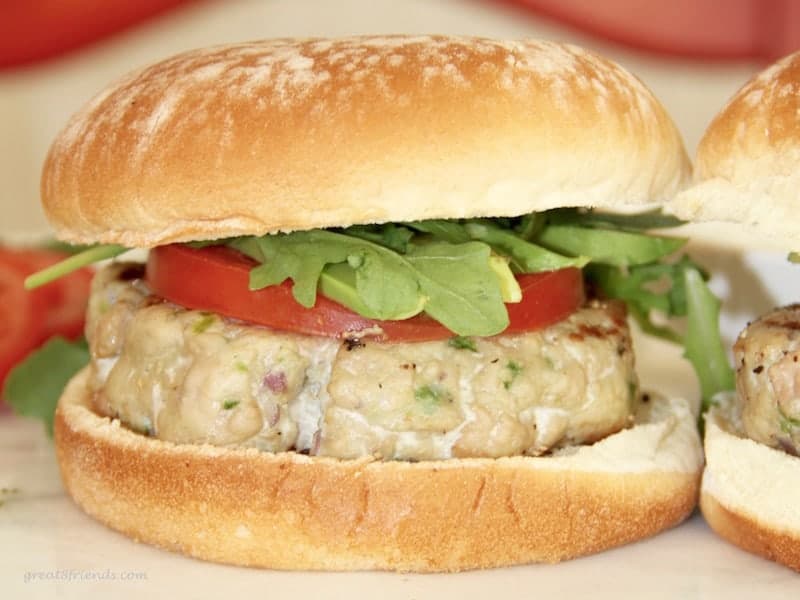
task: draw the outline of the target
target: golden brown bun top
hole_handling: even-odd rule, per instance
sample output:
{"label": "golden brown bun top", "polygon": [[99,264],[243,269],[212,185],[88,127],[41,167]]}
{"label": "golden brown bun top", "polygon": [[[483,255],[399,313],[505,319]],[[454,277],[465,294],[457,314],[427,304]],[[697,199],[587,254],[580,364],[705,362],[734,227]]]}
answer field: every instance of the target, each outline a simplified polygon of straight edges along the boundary
{"label": "golden brown bun top", "polygon": [[710,124],[699,144],[695,172],[695,184],[679,196],[673,206],[674,212],[684,219],[704,221],[725,221],[743,223],[790,249],[800,249],[800,51],[777,62],[756,75],[740,89]]}
{"label": "golden brown bun top", "polygon": [[51,148],[42,177],[43,203],[59,237],[76,242],[107,242],[135,246],[153,246],[167,242],[377,222],[484,216],[510,216],[561,206],[629,207],[667,200],[685,184],[690,168],[677,130],[656,98],[634,77],[615,64],[576,47],[557,43],[432,36],[392,36],[339,39],[277,40],[238,44],[188,52],[136,72],[100,94],[70,121]]}

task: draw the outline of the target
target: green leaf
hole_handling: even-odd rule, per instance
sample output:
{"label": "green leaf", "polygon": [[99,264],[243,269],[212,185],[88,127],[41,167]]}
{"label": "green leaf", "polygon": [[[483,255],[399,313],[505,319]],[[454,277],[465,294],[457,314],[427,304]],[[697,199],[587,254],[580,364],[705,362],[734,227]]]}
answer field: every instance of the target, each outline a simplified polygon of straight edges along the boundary
{"label": "green leaf", "polygon": [[463,227],[458,221],[452,220],[427,220],[406,223],[407,226],[421,232],[429,234],[438,240],[444,241],[456,244],[470,241],[470,237]]}
{"label": "green leaf", "polygon": [[[478,219],[460,223],[456,221],[434,220],[409,223],[409,226],[431,235],[436,240],[454,243],[462,243],[473,240],[485,242],[499,255],[508,257],[512,269],[518,273],[529,273],[553,270],[569,267],[583,267],[590,260],[585,257],[566,257],[529,242],[512,229],[504,228],[498,219]],[[524,218],[527,223],[533,223],[536,219],[532,216]]]}
{"label": "green leaf", "polygon": [[592,261],[621,267],[654,262],[676,251],[686,243],[686,239],[655,236],[637,233],[603,229],[596,229],[567,225],[550,225],[543,229],[535,241],[548,249],[570,256],[589,256]]}
{"label": "green leaf", "polygon": [[129,250],[123,246],[113,245],[98,245],[73,255],[60,262],[27,277],[24,284],[26,289],[30,290],[48,283],[83,267],[88,266],[97,262],[115,257]]}
{"label": "green leaf", "polygon": [[589,262],[589,258],[582,256],[572,258],[561,255],[524,240],[511,231],[502,229],[490,221],[470,221],[464,225],[465,230],[472,239],[483,241],[488,244],[499,253],[509,257],[512,269],[519,273],[532,273],[572,267],[582,268]]}
{"label": "green leaf", "polygon": [[671,267],[664,265],[647,265],[626,270],[616,267],[607,265],[593,264],[586,271],[588,277],[597,284],[607,297],[624,300],[629,306],[633,305],[640,311],[646,314],[653,310],[658,310],[665,314],[670,314],[670,304],[668,296],[648,289],[647,285],[656,280],[660,279],[672,271]]}
{"label": "green leaf", "polygon": [[[706,285],[704,272],[690,259],[685,256],[673,264],[652,264],[633,267],[628,270],[602,265],[591,265],[587,270],[587,276],[609,297],[624,300],[630,313],[637,321],[645,332],[684,346],[684,355],[691,364],[699,380],[704,411],[710,406],[711,399],[717,392],[734,389],[734,374],[729,362],[720,334],[719,319],[720,302]],[[652,320],[654,310],[666,317],[686,316],[686,333],[681,333],[671,322],[661,326]],[[651,289],[653,283],[661,289]]]}
{"label": "green leaf", "polygon": [[508,325],[509,319],[496,278],[489,262],[490,247],[477,241],[454,245],[440,241],[412,248],[405,257],[418,273],[420,290],[428,298],[424,311],[458,335],[490,336],[502,332]]}
{"label": "green leaf", "polygon": [[69,379],[89,362],[89,353],[86,341],[70,342],[60,337],[55,337],[33,352],[9,373],[3,389],[3,397],[16,413],[23,416],[41,419],[44,423],[48,434],[52,436],[55,407],[62,392]]}
{"label": "green leaf", "polygon": [[710,407],[712,397],[719,392],[735,389],[734,373],[720,336],[719,321],[720,302],[709,289],[700,272],[693,268],[685,268],[684,274],[687,308],[687,330],[684,342],[686,358],[691,362],[699,378],[704,411]]}
{"label": "green leaf", "polygon": [[700,269],[688,256],[682,256],[676,263],[657,263],[633,266],[628,269],[599,264],[594,264],[587,268],[587,276],[601,288],[606,296],[623,300],[646,313],[656,309],[667,316],[685,316],[687,312],[684,272],[687,268]]}
{"label": "green leaf", "polygon": [[329,264],[349,263],[356,270],[356,289],[360,299],[369,310],[371,318],[392,319],[399,315],[412,314],[419,304],[420,291],[413,271],[402,256],[384,247],[365,240],[329,231],[314,230],[285,234],[271,235],[255,239],[264,262],[250,272],[250,289],[259,289],[271,285],[277,285],[290,278],[293,282],[293,297],[302,305],[309,308],[315,304],[318,282],[324,268]]}
{"label": "green leaf", "polygon": [[529,241],[537,236],[545,226],[548,220],[548,216],[552,210],[545,213],[531,213],[520,218],[513,230],[524,240]]}
{"label": "green leaf", "polygon": [[673,216],[665,214],[658,209],[641,213],[627,214],[608,213],[575,208],[554,209],[546,213],[548,221],[552,224],[561,225],[573,225],[585,227],[612,229],[635,232],[646,230],[672,228],[685,224],[685,222]]}
{"label": "green leaf", "polygon": [[341,230],[343,234],[364,239],[383,246],[402,254],[407,251],[408,245],[415,233],[406,227],[397,225],[392,223],[387,223],[380,225],[354,226]]}

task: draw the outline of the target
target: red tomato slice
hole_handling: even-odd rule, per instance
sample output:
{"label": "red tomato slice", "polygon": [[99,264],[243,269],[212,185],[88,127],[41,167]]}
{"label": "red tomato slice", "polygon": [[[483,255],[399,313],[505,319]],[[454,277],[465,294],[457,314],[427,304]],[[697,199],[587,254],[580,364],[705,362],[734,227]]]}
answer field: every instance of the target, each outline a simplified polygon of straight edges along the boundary
{"label": "red tomato slice", "polygon": [[[208,311],[277,329],[310,335],[341,337],[348,333],[379,327],[384,331],[383,339],[389,341],[423,341],[449,338],[455,334],[425,314],[398,321],[381,321],[368,319],[319,294],[314,308],[307,309],[296,302],[291,293],[291,282],[254,291],[248,289],[249,270],[256,264],[249,258],[230,248],[215,246],[198,249],[176,244],[155,248],[150,252],[146,274],[147,283],[155,294],[187,308]],[[584,302],[583,278],[579,269],[570,269],[518,276],[523,295],[521,303],[507,304],[511,323],[504,333],[516,333],[544,327],[567,317]]]}
{"label": "red tomato slice", "polygon": [[12,265],[0,263],[0,385],[4,381],[5,377],[12,367],[38,345],[43,340],[43,314],[46,306],[44,295],[36,296],[25,291],[23,285],[24,273]]}

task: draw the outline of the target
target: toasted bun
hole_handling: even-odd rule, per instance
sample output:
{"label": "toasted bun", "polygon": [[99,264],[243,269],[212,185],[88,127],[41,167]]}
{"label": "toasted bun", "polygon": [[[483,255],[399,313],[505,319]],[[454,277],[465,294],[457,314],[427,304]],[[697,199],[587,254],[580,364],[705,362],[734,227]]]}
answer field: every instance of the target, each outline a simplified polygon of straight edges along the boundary
{"label": "toasted bun", "polygon": [[800,207],[800,51],[785,58],[758,74],[739,90],[709,126],[698,147],[694,185],[679,195],[668,208],[682,218],[697,221],[725,221],[741,223],[781,243],[783,248],[800,249],[800,219],[797,212]]}
{"label": "toasted bun", "polygon": [[701,509],[710,526],[722,537],[744,549],[800,571],[800,487],[800,458],[739,436],[733,398],[708,412],[705,438],[706,468],[703,476],[701,496]]}
{"label": "toasted bun", "polygon": [[56,414],[55,435],[57,455],[66,488],[78,504],[93,517],[135,539],[211,561],[280,569],[448,571],[567,559],[644,538],[678,523],[691,513],[697,498],[702,455],[693,415],[684,401],[652,401],[650,414],[633,427],[589,447],[575,448],[552,457],[491,459],[457,459],[435,462],[380,462],[369,458],[348,461],[287,453],[273,454],[209,446],[177,445],[138,435],[91,411],[86,370],[75,377],[65,390]]}
{"label": "toasted bun", "polygon": [[70,121],[51,148],[41,179],[44,207],[60,238],[74,242],[104,242],[144,248],[169,242],[378,222],[485,216],[512,216],[562,206],[629,208],[667,200],[684,185],[690,169],[678,132],[660,104],[637,79],[613,63],[573,46],[544,42],[502,42],[475,38],[394,36],[323,40],[282,40],[248,43],[189,52],[136,72],[100,94]]}

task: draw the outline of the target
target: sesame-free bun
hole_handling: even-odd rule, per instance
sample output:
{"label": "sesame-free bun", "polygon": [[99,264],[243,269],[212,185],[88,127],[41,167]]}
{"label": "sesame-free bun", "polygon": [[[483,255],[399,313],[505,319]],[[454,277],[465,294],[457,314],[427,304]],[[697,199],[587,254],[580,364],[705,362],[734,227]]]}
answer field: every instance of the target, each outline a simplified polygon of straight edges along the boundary
{"label": "sesame-free bun", "polygon": [[800,571],[800,458],[748,439],[740,434],[734,398],[727,398],[707,413],[705,440],[706,466],[703,477],[700,506],[706,520],[714,531],[727,540],[744,549]]}
{"label": "sesame-free bun", "polygon": [[598,551],[650,536],[685,519],[695,506],[703,460],[693,412],[683,400],[654,399],[644,404],[635,426],[589,446],[565,449],[552,456],[491,459],[456,459],[427,462],[382,462],[370,458],[343,460],[288,453],[272,454],[250,449],[175,444],[139,435],[92,411],[86,369],[69,383],[60,401],[55,422],[56,451],[66,490],[89,515],[137,540],[211,561],[279,569],[349,570],[376,569],[425,572],[451,571],[537,562],[553,562]]}
{"label": "sesame-free bun", "polygon": [[433,36],[391,36],[251,42],[188,52],[136,72],[99,94],[68,123],[51,147],[41,179],[44,208],[59,237],[67,241],[117,243],[132,247],[149,247],[170,242],[377,222],[486,216],[512,216],[566,205],[630,209],[668,200],[687,182],[690,168],[680,136],[661,105],[639,80],[614,63],[573,46],[558,43]]}
{"label": "sesame-free bun", "polygon": [[[739,90],[709,125],[698,147],[694,183],[667,206],[668,210],[687,220],[737,224],[739,231],[728,229],[730,238],[746,237],[756,240],[758,246],[783,250],[800,250],[800,77],[800,56],[800,51],[784,58],[757,74]],[[741,431],[735,398],[731,395],[709,411],[706,418],[705,449],[707,463],[703,477],[700,506],[706,520],[714,531],[737,546],[800,571],[800,458],[747,438]]]}
{"label": "sesame-free bun", "polygon": [[800,51],[779,61],[756,75],[739,90],[709,125],[698,147],[693,185],[679,195],[667,208],[683,219],[697,221],[718,221],[744,224],[750,230],[790,250],[800,249],[800,85]]}

